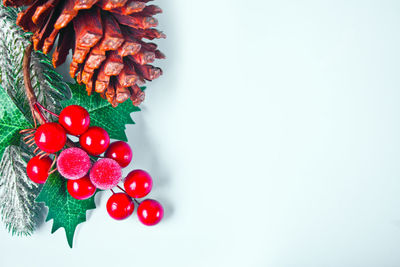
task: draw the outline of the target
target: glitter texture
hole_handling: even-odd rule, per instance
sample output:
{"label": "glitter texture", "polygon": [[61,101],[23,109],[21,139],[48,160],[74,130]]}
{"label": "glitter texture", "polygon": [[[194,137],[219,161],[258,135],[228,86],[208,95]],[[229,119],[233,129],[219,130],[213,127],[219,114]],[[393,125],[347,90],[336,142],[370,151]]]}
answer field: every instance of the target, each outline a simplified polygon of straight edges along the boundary
{"label": "glitter texture", "polygon": [[57,163],[57,168],[60,174],[64,177],[68,179],[75,180],[84,177],[88,172],[91,167],[91,163],[90,158],[87,153],[83,150],[79,148],[68,148],[61,152],[58,158]]}
{"label": "glitter texture", "polygon": [[105,158],[106,159],[101,159],[94,164],[90,172],[90,179],[94,185],[98,188],[103,190],[110,189],[116,186],[120,181],[122,177],[122,173],[120,165],[114,160]]}

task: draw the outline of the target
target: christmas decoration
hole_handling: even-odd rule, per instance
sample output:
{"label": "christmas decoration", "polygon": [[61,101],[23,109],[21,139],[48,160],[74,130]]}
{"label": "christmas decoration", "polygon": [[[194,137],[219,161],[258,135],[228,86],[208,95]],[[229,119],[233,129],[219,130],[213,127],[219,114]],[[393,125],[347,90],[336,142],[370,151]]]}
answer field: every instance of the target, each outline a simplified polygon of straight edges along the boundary
{"label": "christmas decoration", "polygon": [[69,134],[78,136],[86,132],[89,127],[90,123],[90,119],[89,114],[86,109],[80,106],[76,105],[71,105],[66,107],[65,107],[60,114],[59,118],[59,122],[62,126],[67,132]]}
{"label": "christmas decoration", "polygon": [[66,143],[67,137],[65,129],[61,125],[57,123],[50,122],[42,125],[36,130],[34,135],[34,139],[31,139],[37,146],[41,150],[48,153],[54,153],[59,151],[63,148]]}
{"label": "christmas decoration", "polygon": [[86,221],[86,211],[92,209],[96,208],[94,200],[94,196],[84,200],[79,200],[72,197],[68,192],[65,179],[57,172],[53,172],[48,178],[36,200],[38,202],[43,202],[48,208],[48,213],[46,221],[53,220],[53,224],[51,232],[53,233],[61,227],[65,229],[66,234],[69,245],[72,247],[74,234],[77,225],[85,221]]}
{"label": "christmas decoration", "polygon": [[105,190],[106,189],[110,189],[114,187],[121,181],[122,177],[122,171],[120,166],[115,160],[104,158],[106,159],[101,159],[95,163],[90,172],[89,176],[91,181],[97,188]]}
{"label": "christmas decoration", "polygon": [[110,142],[110,138],[107,132],[103,128],[95,126],[88,128],[88,130],[79,137],[79,142],[82,148],[86,151],[91,155],[96,156],[101,154],[105,152],[108,147]]}
{"label": "christmas decoration", "polygon": [[133,213],[134,209],[134,205],[133,201],[127,194],[123,193],[116,193],[111,196],[107,202],[107,211],[108,213],[113,219],[118,220],[122,220],[128,218]]}
{"label": "christmas decoration", "polygon": [[114,108],[108,103],[102,99],[99,95],[95,95],[88,97],[80,85],[74,84],[69,84],[72,91],[72,95],[71,99],[62,101],[61,103],[64,108],[71,105],[79,105],[86,109],[90,115],[90,123],[106,130],[110,138],[124,141],[128,141],[125,132],[126,124],[135,124],[130,115],[133,112],[141,111],[138,107],[134,106],[130,103],[126,102],[122,104],[118,105],[118,107]]}
{"label": "christmas decoration", "polygon": [[[11,233],[18,235],[31,235],[40,219],[40,204],[33,202],[39,192],[40,187],[29,179],[26,174],[26,163],[29,159],[27,155],[32,153],[29,147],[20,142],[19,130],[32,126],[33,120],[28,99],[25,93],[24,79],[22,74],[24,53],[26,47],[29,43],[29,35],[25,34],[15,23],[18,10],[0,6],[0,112],[0,154],[1,160],[0,179],[0,209],[2,220]],[[34,92],[38,100],[52,110],[58,112],[61,108],[61,100],[70,97],[70,92],[68,87],[61,77],[52,67],[50,59],[38,52],[33,52],[31,56],[29,67],[30,77]]]}
{"label": "christmas decoration", "polygon": [[[6,8],[0,5],[0,85],[13,101],[14,105],[24,114],[29,123],[34,123],[29,106],[29,101],[26,95],[23,74],[23,60],[26,48],[30,43],[29,39],[30,35],[23,32],[15,23],[16,18],[20,9]],[[39,52],[32,52],[30,58],[30,64],[28,68],[34,93],[39,103],[54,112],[60,112],[62,108],[60,101],[71,98],[71,93],[69,88],[63,80],[62,76],[55,71],[52,66],[51,59]]]}
{"label": "christmas decoration", "polygon": [[127,167],[130,163],[132,159],[132,151],[130,147],[126,142],[121,141],[118,141],[111,143],[106,152],[105,153],[105,157],[113,159],[118,162],[118,163],[122,168]]}
{"label": "christmas decoration", "polygon": [[85,151],[81,149],[76,147],[72,147],[64,150],[60,153],[57,159],[57,169],[60,174],[64,177],[68,179],[73,180],[79,179],[85,176],[88,172],[92,166],[91,161],[89,155]]}
{"label": "christmas decoration", "polygon": [[[58,43],[53,54],[53,64],[55,68],[65,62],[70,49],[74,50],[70,71],[70,76],[77,79],[78,83],[85,83],[88,95],[95,91],[105,98],[114,106],[130,98],[134,105],[138,105],[144,100],[144,94],[139,87],[147,81],[151,81],[159,77],[162,73],[161,69],[148,65],[156,59],[162,59],[166,57],[157,49],[157,44],[144,42],[143,39],[165,38],[164,34],[155,29],[158,23],[153,16],[163,11],[155,5],[146,5],[147,0],[136,1],[132,0],[66,0],[62,1],[48,0],[4,0],[4,5],[13,7],[28,6],[28,8],[18,14],[17,23],[25,32],[33,32],[33,42],[35,50],[41,50],[46,54],[51,51],[58,36]],[[71,42],[72,38],[76,42]]]}
{"label": "christmas decoration", "polygon": [[41,210],[41,205],[34,202],[36,197],[39,192],[39,186],[33,182],[27,177],[26,171],[26,162],[23,156],[23,153],[19,147],[10,144],[4,151],[0,164],[0,206],[1,218],[9,231],[17,235],[30,235],[36,227]]}
{"label": "christmas decoration", "polygon": [[148,195],[152,189],[152,185],[153,185],[151,176],[145,171],[143,170],[135,170],[131,172],[127,175],[127,176],[124,183],[124,187],[128,195],[129,195],[134,198],[142,198]]}
{"label": "christmas decoration", "polygon": [[150,226],[152,226],[158,224],[161,220],[163,218],[164,212],[162,205],[157,201],[152,199],[147,199],[142,202],[139,205],[137,212],[139,220],[145,225]]}
{"label": "christmas decoration", "polygon": [[[103,190],[111,190],[112,194],[107,203],[107,212],[113,219],[122,220],[131,216],[137,204],[139,221],[146,225],[155,225],[163,218],[163,209],[160,203],[151,199],[138,201],[150,193],[154,182],[151,176],[143,170],[132,171],[125,179],[121,171],[131,163],[133,153],[125,134],[126,124],[134,124],[130,114],[139,111],[138,105],[144,100],[144,82],[153,80],[162,74],[161,69],[148,65],[156,59],[165,58],[154,43],[147,43],[143,39],[165,38],[164,34],[154,28],[158,21],[152,17],[162,11],[156,6],[147,4],[148,0],[133,1],[129,0],[93,0],[89,1],[71,0],[56,1],[52,0],[4,0],[0,8],[0,205],[1,220],[13,235],[31,235],[40,222],[43,206],[48,208],[46,221],[53,220],[52,233],[60,228],[64,228],[69,246],[72,247],[76,227],[86,220],[86,212],[96,208],[94,200],[95,194]],[[71,48],[73,52],[70,74],[78,83],[67,84],[54,68],[64,63]],[[52,59],[46,56],[53,48]],[[123,181],[124,188],[118,186]],[[115,193],[116,188],[123,192]],[[92,94],[93,90],[100,94]],[[113,143],[110,139],[118,139]]]}
{"label": "christmas decoration", "polygon": [[94,186],[90,180],[89,176],[85,176],[85,177],[79,179],[73,180],[68,180],[67,184],[67,188],[68,192],[72,197],[76,199],[81,200],[87,199],[94,195],[96,191],[96,187]]}
{"label": "christmas decoration", "polygon": [[50,169],[53,163],[53,161],[47,156],[42,157],[40,156],[34,156],[34,157],[30,159],[26,167],[26,171],[28,176],[33,182],[41,184],[45,183],[48,177]]}

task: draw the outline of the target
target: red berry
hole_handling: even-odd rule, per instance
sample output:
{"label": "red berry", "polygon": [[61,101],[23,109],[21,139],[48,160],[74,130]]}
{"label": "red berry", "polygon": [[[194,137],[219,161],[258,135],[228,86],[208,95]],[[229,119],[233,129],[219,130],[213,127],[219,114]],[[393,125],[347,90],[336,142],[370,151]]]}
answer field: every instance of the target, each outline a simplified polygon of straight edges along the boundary
{"label": "red berry", "polygon": [[93,184],[98,188],[103,190],[110,189],[116,186],[120,181],[122,177],[122,171],[120,165],[116,161],[112,159],[105,158],[99,160],[95,163],[90,171],[90,179]]}
{"label": "red berry", "polygon": [[71,105],[69,106],[68,106],[62,110],[59,116],[59,123],[64,127],[68,134],[75,135],[80,135],[87,131],[89,127],[90,121],[90,117],[88,111],[84,108],[80,106],[76,105]]}
{"label": "red berry", "polygon": [[153,184],[151,176],[145,171],[141,170],[134,170],[129,173],[126,178],[124,183],[124,187],[126,191],[131,197],[136,198],[142,198],[146,196],[151,190]]}
{"label": "red berry", "polygon": [[124,167],[128,166],[132,159],[132,151],[130,147],[126,142],[121,141],[117,141],[112,143],[111,143],[106,152],[105,153],[105,157],[113,159],[117,161],[120,165],[120,166],[124,168]]}
{"label": "red berry", "polygon": [[62,151],[59,156],[57,160],[57,168],[60,174],[65,178],[75,180],[83,177],[87,174],[91,167],[91,163],[89,155],[83,150],[79,148],[73,147],[74,148],[69,148]]}
{"label": "red berry", "polygon": [[66,142],[67,138],[65,129],[59,124],[51,122],[52,123],[46,123],[42,125],[36,130],[35,135],[35,142],[38,147],[45,152],[50,153],[54,153],[62,149]]}
{"label": "red berry", "polygon": [[127,194],[123,193],[114,193],[109,199],[107,203],[107,211],[110,216],[114,219],[118,220],[122,220],[128,217],[133,213],[134,209],[134,204],[132,200]]}
{"label": "red berry", "polygon": [[52,160],[48,157],[47,156],[40,158],[40,156],[36,156],[32,158],[28,161],[27,168],[27,174],[30,179],[35,183],[44,184],[48,177],[48,175],[52,162]]}
{"label": "red berry", "polygon": [[160,222],[163,217],[164,213],[164,211],[162,206],[158,201],[150,199],[149,199],[142,201],[139,206],[137,212],[139,220],[144,224],[148,226],[151,226],[156,224]]}
{"label": "red berry", "polygon": [[91,182],[88,176],[75,180],[68,180],[67,185],[67,189],[69,193],[72,197],[76,199],[81,200],[87,199],[94,195],[96,188]]}
{"label": "red berry", "polygon": [[103,128],[94,126],[93,127],[89,127],[89,128],[85,133],[80,136],[80,144],[83,149],[87,152],[92,155],[99,155],[105,152],[109,145],[110,141],[109,135],[108,134]]}

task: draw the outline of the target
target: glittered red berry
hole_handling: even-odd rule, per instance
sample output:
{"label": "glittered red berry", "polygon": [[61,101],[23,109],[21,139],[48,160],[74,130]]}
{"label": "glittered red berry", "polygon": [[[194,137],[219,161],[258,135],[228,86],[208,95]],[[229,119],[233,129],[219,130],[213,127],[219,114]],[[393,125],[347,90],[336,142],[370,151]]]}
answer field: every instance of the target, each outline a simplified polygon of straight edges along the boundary
{"label": "glittered red berry", "polygon": [[54,153],[62,149],[66,142],[67,138],[65,129],[59,124],[51,122],[52,123],[46,123],[38,127],[35,133],[35,142],[38,147],[45,152],[50,153]]}
{"label": "glittered red berry", "polygon": [[59,116],[59,122],[64,128],[67,132],[68,134],[75,135],[80,135],[87,131],[89,127],[90,123],[90,117],[88,111],[84,108],[80,106],[76,105],[72,105],[65,107],[61,112]]}
{"label": "glittered red berry", "polygon": [[93,166],[90,171],[90,179],[93,184],[98,188],[103,190],[110,189],[114,187],[121,181],[122,175],[122,171],[120,165],[116,161],[112,159],[105,158],[97,161]]}
{"label": "glittered red berry", "polygon": [[160,222],[163,217],[164,213],[163,207],[162,206],[158,201],[150,199],[148,199],[141,202],[137,210],[138,217],[140,221],[141,222],[145,225],[150,226],[155,225]]}
{"label": "glittered red berry", "polygon": [[110,139],[108,133],[103,128],[95,126],[91,127],[89,127],[89,128],[85,133],[80,136],[79,141],[82,148],[87,152],[92,155],[99,155],[105,152],[109,145],[110,141]]}
{"label": "glittered red berry", "polygon": [[36,156],[32,158],[31,158],[27,164],[27,168],[26,169],[28,177],[35,183],[44,184],[48,177],[48,175],[52,162],[52,160],[48,157],[47,156],[40,158],[40,156]]}
{"label": "glittered red berry", "polygon": [[124,184],[125,191],[132,197],[135,198],[142,198],[144,197],[151,191],[153,183],[151,177],[146,171],[142,170],[134,170],[129,173],[126,178]]}
{"label": "glittered red berry", "polygon": [[57,160],[57,169],[60,174],[65,178],[75,180],[83,177],[87,174],[91,167],[91,161],[89,155],[83,150],[79,148],[73,147],[74,148],[69,148],[62,151],[59,156]]}
{"label": "glittered red berry", "polygon": [[81,200],[87,199],[94,195],[96,188],[91,182],[88,176],[75,180],[68,180],[67,185],[67,189],[69,193],[72,197],[76,199]]}
{"label": "glittered red berry", "polygon": [[132,151],[130,147],[126,142],[121,141],[117,141],[112,143],[111,143],[106,152],[105,153],[105,157],[113,159],[117,161],[120,165],[120,166],[124,168],[124,167],[128,166],[132,159]]}
{"label": "glittered red berry", "polygon": [[111,196],[107,202],[107,211],[108,213],[113,219],[120,220],[126,219],[128,217],[133,213],[134,209],[134,205],[133,201],[127,194],[123,193],[116,193]]}

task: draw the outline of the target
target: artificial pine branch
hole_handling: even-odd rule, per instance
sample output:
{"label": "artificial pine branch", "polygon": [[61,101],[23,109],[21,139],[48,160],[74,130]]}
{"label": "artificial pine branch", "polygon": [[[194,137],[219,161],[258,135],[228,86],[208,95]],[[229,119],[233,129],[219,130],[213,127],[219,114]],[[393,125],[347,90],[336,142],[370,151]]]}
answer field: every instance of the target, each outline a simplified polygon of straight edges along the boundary
{"label": "artificial pine branch", "polygon": [[[30,35],[23,32],[15,23],[17,16],[21,9],[10,8],[0,5],[0,83],[13,100],[16,105],[27,117],[31,122],[32,120],[28,101],[25,95],[22,66],[22,63],[25,49],[30,43]],[[49,57],[40,52],[32,52],[31,59],[29,67],[31,80],[35,94],[40,103],[53,112],[58,113],[61,111],[60,101],[70,98],[71,94],[68,86],[63,80],[62,76],[56,72],[53,68]]]}
{"label": "artificial pine branch", "polygon": [[[0,86],[10,97],[14,105],[18,108],[28,121],[33,122],[32,111],[33,103],[39,101],[51,110],[58,113],[61,109],[61,101],[69,98],[71,94],[69,88],[60,75],[53,70],[50,59],[40,52],[31,52],[30,35],[23,32],[15,23],[17,15],[20,10],[6,7],[0,5]],[[7,147],[0,155],[1,159],[0,182],[0,205],[1,218],[11,233],[19,235],[30,235],[34,230],[42,205],[33,201],[39,193],[39,186],[33,183],[26,175],[26,162],[31,158],[26,153],[32,154],[31,148],[21,143],[19,148],[13,145]],[[4,115],[9,115],[8,111],[5,106]],[[33,97],[27,97],[27,90]],[[40,117],[39,122],[44,123],[39,115],[34,117]],[[28,90],[25,84],[29,84]],[[25,61],[25,68],[22,67]]]}
{"label": "artificial pine branch", "polygon": [[27,177],[26,170],[26,163],[23,157],[23,153],[19,147],[12,145],[5,149],[0,165],[0,194],[0,206],[1,218],[5,224],[7,229],[13,234],[20,235],[30,235],[35,228],[41,211],[42,205],[35,203],[35,199],[39,192],[39,185],[34,183]]}

